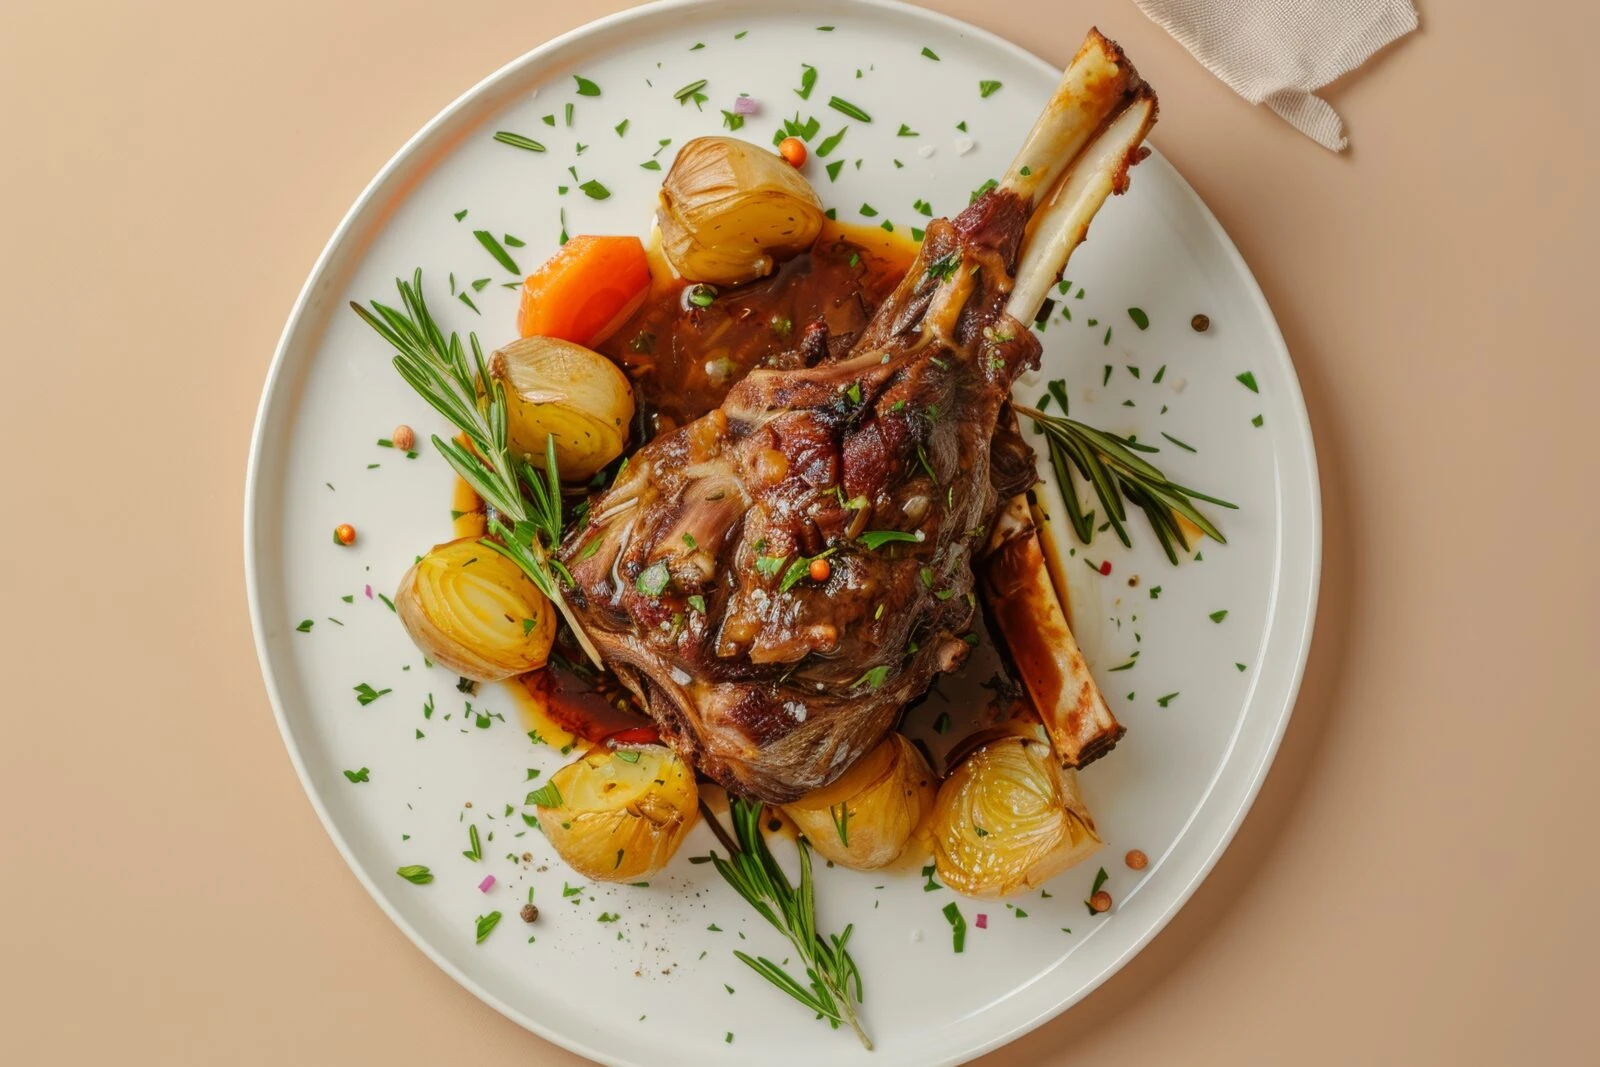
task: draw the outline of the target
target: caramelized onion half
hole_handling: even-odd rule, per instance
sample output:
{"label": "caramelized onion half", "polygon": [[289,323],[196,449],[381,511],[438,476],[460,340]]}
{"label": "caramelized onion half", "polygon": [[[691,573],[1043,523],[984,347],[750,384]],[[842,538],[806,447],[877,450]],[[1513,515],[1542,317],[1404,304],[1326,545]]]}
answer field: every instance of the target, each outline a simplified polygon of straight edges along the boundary
{"label": "caramelized onion half", "polygon": [[620,455],[627,441],[635,409],[631,384],[608,358],[573,342],[544,337],[526,337],[511,343],[493,353],[489,365],[491,376],[503,384],[507,398],[508,438],[514,452],[531,457],[536,469],[542,470],[547,439],[554,438],[559,475],[567,482],[585,481]]}
{"label": "caramelized onion half", "polygon": [[498,680],[544,667],[554,637],[555,615],[549,602],[518,567],[503,555],[471,537],[436,546],[405,573],[395,597],[396,612],[408,633],[425,656],[456,674],[480,681]]}
{"label": "caramelized onion half", "polygon": [[938,792],[929,830],[938,876],[952,890],[973,897],[1002,897],[1030,890],[1092,854],[1101,844],[1092,819],[1079,794],[1074,771],[1060,767],[1039,725],[1018,723],[975,738],[965,757],[952,769]]}
{"label": "caramelized onion half", "polygon": [[658,217],[664,255],[679,274],[692,281],[731,286],[769,275],[778,261],[808,249],[821,230],[824,214],[820,200],[805,178],[781,157],[758,145],[728,137],[699,137],[684,144],[662,184]]}

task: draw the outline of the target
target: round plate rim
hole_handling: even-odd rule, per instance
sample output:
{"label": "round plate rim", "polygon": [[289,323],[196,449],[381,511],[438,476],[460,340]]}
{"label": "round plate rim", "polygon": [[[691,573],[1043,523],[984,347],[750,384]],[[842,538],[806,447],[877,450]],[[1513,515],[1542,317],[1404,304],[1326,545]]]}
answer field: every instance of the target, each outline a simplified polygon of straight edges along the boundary
{"label": "round plate rim", "polygon": [[[482,96],[541,60],[591,36],[668,12],[733,7],[738,0],[657,0],[588,22],[536,46],[487,75],[434,115],[385,162],[348,209],[316,260],[291,309],[269,365],[252,431],[244,491],[244,557],[247,594],[257,656],[280,735],[307,799],[347,866],[386,915],[426,957],[481,1001],[514,1023],[565,1049],[611,1067],[644,1067],[600,1051],[513,1008],[445,958],[394,908],[359,863],[314,786],[295,739],[270,663],[257,567],[257,499],[267,446],[265,429],[271,409],[281,394],[289,351],[301,329],[323,273],[380,190],[408,163],[416,150]],[[1322,569],[1321,490],[1312,431],[1298,377],[1277,321],[1248,264],[1213,213],[1174,166],[1178,187],[1193,203],[1244,283],[1244,293],[1261,316],[1272,353],[1286,372],[1284,404],[1292,412],[1306,469],[1309,580],[1303,615],[1292,638],[1296,662],[1270,732],[1225,827],[1190,878],[1138,936],[1111,961],[1049,1007],[1003,1031],[953,1049],[928,1067],[954,1067],[1002,1046],[1048,1022],[1089,995],[1130,961],[1170,922],[1215,867],[1253,805],[1273,763],[1298,698],[1314,630]],[[831,0],[830,6],[855,7],[925,20],[1011,54],[1020,62],[1052,70],[1055,66],[1004,37],[946,14],[890,0]],[[1237,729],[1194,811],[1208,803],[1237,746]]]}

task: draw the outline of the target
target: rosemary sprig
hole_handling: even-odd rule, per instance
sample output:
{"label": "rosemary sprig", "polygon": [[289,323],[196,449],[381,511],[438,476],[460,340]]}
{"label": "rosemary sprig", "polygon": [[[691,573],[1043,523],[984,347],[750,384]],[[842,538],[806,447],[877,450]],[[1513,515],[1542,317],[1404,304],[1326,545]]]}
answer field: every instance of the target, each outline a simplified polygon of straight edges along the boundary
{"label": "rosemary sprig", "polygon": [[471,363],[458,333],[444,334],[426,305],[420,267],[409,282],[396,278],[401,310],[373,300],[370,309],[352,301],[351,308],[395,349],[394,366],[404,380],[467,438],[470,447],[432,435],[433,445],[456,472],[493,510],[487,529],[494,535],[479,542],[511,559],[562,613],[587,654],[599,665],[599,655],[564,601],[559,583],[571,583],[571,576],[553,553],[562,531],[562,501],[553,440],[548,440],[543,474],[524,457],[513,457],[508,444],[507,403],[503,385],[491,377],[476,333],[468,333]]}
{"label": "rosemary sprig", "polygon": [[809,847],[804,840],[798,841],[800,870],[799,886],[792,885],[774,857],[761,832],[762,802],[730,796],[730,810],[736,842],[728,839],[714,819],[707,815],[731,854],[727,860],[712,853],[712,861],[720,875],[793,945],[810,985],[804,985],[772,960],[735,950],[734,955],[760,975],[835,1027],[848,1024],[869,1051],[874,1046],[859,1022],[855,1007],[863,1000],[861,973],[846,948],[854,926],[847,925],[841,935],[823,935],[816,929],[815,894]]}
{"label": "rosemary sprig", "polygon": [[1084,513],[1072,472],[1090,484],[1113,531],[1125,546],[1131,546],[1124,499],[1144,512],[1171,563],[1179,562],[1175,544],[1188,551],[1189,542],[1177,517],[1182,516],[1219,543],[1226,544],[1225,536],[1193,504],[1200,500],[1223,508],[1237,509],[1237,505],[1174,482],[1140,455],[1159,452],[1158,448],[1105,432],[1067,417],[1068,406],[1064,380],[1049,382],[1049,394],[1061,409],[1062,415],[1050,415],[1031,407],[1016,405],[1017,412],[1030,418],[1048,440],[1052,468],[1062,492],[1071,524],[1080,542],[1090,544],[1095,533],[1094,512]]}

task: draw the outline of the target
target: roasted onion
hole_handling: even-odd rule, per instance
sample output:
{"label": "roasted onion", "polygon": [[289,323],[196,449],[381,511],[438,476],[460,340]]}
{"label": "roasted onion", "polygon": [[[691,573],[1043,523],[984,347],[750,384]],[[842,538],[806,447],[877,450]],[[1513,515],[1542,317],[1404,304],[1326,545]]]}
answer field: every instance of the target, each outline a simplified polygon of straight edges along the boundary
{"label": "roasted onion", "polygon": [[898,733],[893,733],[857,762],[837,781],[783,808],[822,857],[855,870],[882,867],[898,857],[928,811],[932,808],[936,792],[935,777],[915,745]]}
{"label": "roasted onion", "polygon": [[955,765],[940,788],[929,825],[929,834],[939,879],[956,892],[975,897],[1000,897],[1030,890],[1093,853],[1101,844],[1091,817],[1078,792],[1075,772],[1060,767],[1040,725],[1014,722],[973,739],[965,756]]}
{"label": "roasted onion", "polygon": [[547,439],[554,438],[557,464],[563,480],[584,482],[622,453],[635,410],[632,389],[625,376],[609,359],[580,345],[548,337],[525,337],[494,352],[489,363],[490,375],[504,386],[507,399],[509,441],[514,451],[533,457],[536,468],[542,468]]}
{"label": "roasted onion", "polygon": [[556,631],[553,607],[514,562],[472,537],[437,545],[406,572],[395,595],[395,607],[403,626],[424,655],[452,672],[475,680],[494,681],[541,668],[545,663]]}
{"label": "roasted onion", "polygon": [[819,234],[824,217],[822,205],[807,180],[779,156],[755,144],[727,137],[700,137],[687,142],[679,152],[660,189],[658,218],[664,255],[679,274],[692,281],[732,286],[771,274],[778,260],[807,249]]}
{"label": "roasted onion", "polygon": [[698,811],[698,790],[692,769],[670,748],[657,744],[607,746],[595,745],[582,758],[559,769],[546,785],[532,795],[543,832],[561,856],[576,872],[596,881],[631,882],[649,876],[666,865],[695,822]]}

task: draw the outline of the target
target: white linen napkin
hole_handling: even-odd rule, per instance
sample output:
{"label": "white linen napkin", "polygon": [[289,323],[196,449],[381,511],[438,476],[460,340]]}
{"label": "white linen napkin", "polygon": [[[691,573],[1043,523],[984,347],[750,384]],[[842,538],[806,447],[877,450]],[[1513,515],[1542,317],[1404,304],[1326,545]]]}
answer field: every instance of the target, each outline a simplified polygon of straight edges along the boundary
{"label": "white linen napkin", "polygon": [[1412,0],[1134,0],[1138,7],[1188,49],[1201,63],[1252,104],[1263,104],[1328,149],[1341,152],[1348,144],[1339,115],[1313,91],[1356,68],[1382,47],[1415,30],[1418,23]]}

